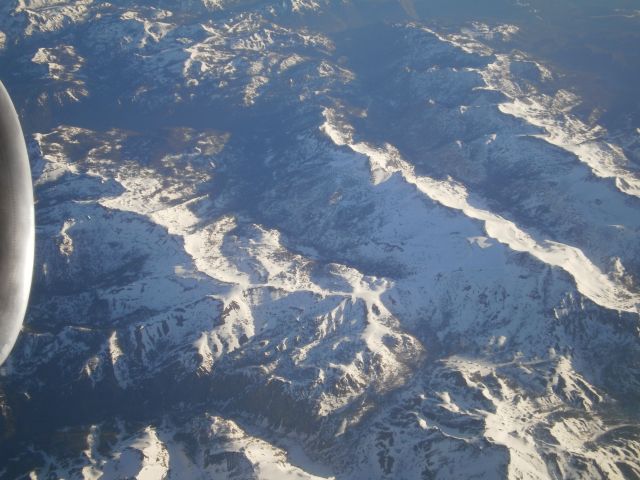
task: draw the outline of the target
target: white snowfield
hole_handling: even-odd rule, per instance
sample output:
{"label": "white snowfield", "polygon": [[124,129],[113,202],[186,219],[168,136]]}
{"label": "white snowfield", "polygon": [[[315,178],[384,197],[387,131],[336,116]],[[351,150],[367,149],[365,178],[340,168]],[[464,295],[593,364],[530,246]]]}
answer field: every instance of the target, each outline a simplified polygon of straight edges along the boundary
{"label": "white snowfield", "polygon": [[[24,83],[35,92],[21,107],[47,111],[29,138],[38,216],[36,279],[30,317],[15,352],[1,371],[0,422],[8,419],[19,429],[18,447],[0,443],[0,477],[96,479],[397,479],[432,478],[583,479],[640,477],[640,433],[632,411],[640,391],[638,175],[611,134],[578,118],[573,109],[579,99],[566,92],[540,93],[556,73],[508,47],[518,26],[471,23],[454,35],[420,23],[414,1],[398,2],[413,23],[362,27],[352,39],[348,15],[338,32],[317,25],[354,6],[325,0],[258,1],[208,0],[102,2],[73,0],[12,0],[0,5],[0,50],[25,67]],[[368,59],[359,43],[394,47]],[[99,120],[91,110],[103,102],[114,107]],[[41,419],[30,438],[30,416]]]}
{"label": "white snowfield", "polygon": [[[113,428],[114,432],[123,432],[108,457],[96,449],[100,436],[105,434],[103,427],[92,426],[86,439],[88,448],[84,453],[84,464],[79,473],[84,480],[117,480],[125,478],[134,478],[138,480],[224,479],[258,478],[277,479],[330,480],[334,478],[308,474],[300,468],[288,462],[286,452],[246,433],[235,422],[218,417],[208,416],[197,420],[188,426],[199,432],[202,440],[208,440],[209,444],[206,455],[194,456],[185,450],[184,446],[174,440],[175,432],[161,428],[146,427],[132,435],[124,435],[124,425],[120,424]],[[76,478],[77,467],[70,471],[62,465],[57,465],[60,475]]]}
{"label": "white snowfield", "polygon": [[387,180],[395,173],[400,174],[405,181],[417,187],[419,191],[446,207],[460,211],[469,217],[483,222],[486,234],[516,251],[528,253],[544,263],[561,268],[573,277],[580,292],[595,303],[609,309],[636,313],[640,313],[640,294],[630,290],[622,284],[615,282],[597,268],[578,248],[547,240],[539,241],[510,221],[489,211],[472,205],[469,200],[469,195],[464,186],[452,180],[440,181],[415,174],[414,168],[404,161],[397,150],[391,145],[387,144],[380,148],[373,147],[365,143],[353,143],[349,132],[341,131],[339,127],[331,123],[336,113],[326,109],[324,113],[326,121],[321,128],[337,145],[347,146],[356,152],[368,156],[374,184],[379,184]]}
{"label": "white snowfield", "polygon": [[467,52],[494,57],[495,61],[483,69],[470,69],[481,75],[488,89],[497,91],[505,95],[509,101],[501,103],[499,107],[502,112],[520,119],[542,130],[538,137],[573,154],[582,162],[586,164],[597,177],[614,180],[616,188],[628,195],[640,198],[640,172],[632,167],[622,148],[609,140],[606,130],[598,125],[590,126],[571,113],[581,100],[567,90],[559,90],[552,96],[535,91],[524,90],[515,82],[509,67],[514,60],[528,62],[536,66],[543,77],[550,76],[551,72],[543,66],[518,54],[507,55],[494,52],[475,38],[494,33],[484,28],[467,29],[463,35],[452,35],[440,34],[428,28],[425,30]]}

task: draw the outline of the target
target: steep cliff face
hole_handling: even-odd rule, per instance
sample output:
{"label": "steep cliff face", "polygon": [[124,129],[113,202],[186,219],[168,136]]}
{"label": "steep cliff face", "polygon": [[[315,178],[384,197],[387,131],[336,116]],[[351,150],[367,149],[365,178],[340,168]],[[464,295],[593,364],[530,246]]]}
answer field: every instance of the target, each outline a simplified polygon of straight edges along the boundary
{"label": "steep cliff face", "polygon": [[[3,3],[6,65],[14,65],[20,110],[27,116],[40,111],[28,133],[37,200],[36,277],[27,325],[11,358],[0,372],[1,477],[51,478],[615,478],[640,474],[640,445],[634,403],[640,387],[638,252],[640,176],[634,162],[633,131],[620,138],[574,111],[580,98],[556,86],[556,72],[522,51],[511,51],[516,25],[465,24],[454,29],[423,20],[382,23],[344,2],[165,2],[159,7],[146,2],[39,1]],[[343,26],[326,26],[348,10]],[[403,13],[414,10],[412,3],[394,4]]]}

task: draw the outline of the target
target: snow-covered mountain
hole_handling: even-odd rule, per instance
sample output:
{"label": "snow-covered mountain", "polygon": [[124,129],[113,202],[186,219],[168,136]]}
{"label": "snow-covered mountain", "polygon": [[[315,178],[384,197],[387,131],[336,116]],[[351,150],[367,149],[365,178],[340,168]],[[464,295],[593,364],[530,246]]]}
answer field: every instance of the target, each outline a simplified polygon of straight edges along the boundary
{"label": "snow-covered mountain", "polygon": [[236,478],[412,479],[417,478],[634,478],[640,475],[640,431],[637,408],[640,391],[640,130],[611,131],[579,112],[580,96],[559,83],[562,73],[512,44],[519,25],[476,21],[451,25],[422,17],[413,2],[277,1],[169,1],[11,0],[0,5],[0,75],[13,93],[28,136],[37,202],[36,276],[26,327],[9,361],[0,370],[0,478]]}

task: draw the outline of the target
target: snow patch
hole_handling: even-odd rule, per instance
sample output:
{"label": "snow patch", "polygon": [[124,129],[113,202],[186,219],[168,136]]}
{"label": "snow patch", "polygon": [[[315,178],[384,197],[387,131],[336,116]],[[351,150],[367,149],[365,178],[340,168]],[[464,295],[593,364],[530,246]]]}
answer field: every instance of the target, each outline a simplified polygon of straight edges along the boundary
{"label": "snow patch", "polygon": [[68,233],[71,228],[76,224],[76,219],[70,219],[65,221],[62,228],[60,232],[61,241],[60,242],[59,249],[61,254],[66,257],[70,257],[73,253],[74,249],[73,241],[72,237]]}
{"label": "snow patch", "polygon": [[[45,78],[52,80],[54,83],[54,88],[53,95],[56,102],[61,105],[68,102],[72,103],[78,102],[83,98],[89,95],[83,75],[81,71],[86,60],[78,54],[73,46],[67,45],[60,45],[53,48],[40,48],[32,58],[33,63],[47,66],[47,71]],[[43,105],[46,101],[48,96],[48,92],[43,92],[39,97],[39,102]]]}

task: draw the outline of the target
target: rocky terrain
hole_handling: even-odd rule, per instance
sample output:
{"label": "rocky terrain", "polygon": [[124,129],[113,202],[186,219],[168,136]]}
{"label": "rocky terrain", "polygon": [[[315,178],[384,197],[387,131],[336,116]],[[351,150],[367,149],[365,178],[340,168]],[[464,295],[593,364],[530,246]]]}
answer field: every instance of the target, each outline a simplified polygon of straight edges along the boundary
{"label": "rocky terrain", "polygon": [[509,43],[518,35],[518,25],[471,22],[452,27],[420,18],[410,0],[368,9],[356,2],[200,0],[167,1],[11,0],[0,5],[0,75],[14,96],[25,125],[36,192],[37,244],[35,283],[25,329],[9,361],[0,370],[0,477],[37,479],[330,478],[340,479],[489,478],[640,478],[640,328],[640,130],[612,131],[579,113],[580,96],[558,85],[558,72]]}

